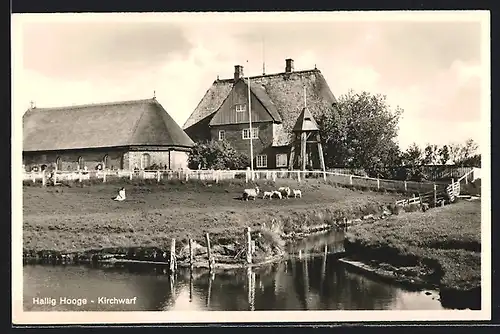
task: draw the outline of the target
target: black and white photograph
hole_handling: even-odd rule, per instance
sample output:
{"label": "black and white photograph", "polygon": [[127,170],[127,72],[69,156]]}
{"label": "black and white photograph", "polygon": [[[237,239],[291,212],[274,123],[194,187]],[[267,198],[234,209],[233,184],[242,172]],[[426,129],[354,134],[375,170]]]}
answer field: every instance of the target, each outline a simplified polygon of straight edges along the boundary
{"label": "black and white photograph", "polygon": [[491,320],[490,85],[490,15],[488,11],[395,11],[331,12],[68,13],[12,14],[12,303],[14,324],[168,323]]}

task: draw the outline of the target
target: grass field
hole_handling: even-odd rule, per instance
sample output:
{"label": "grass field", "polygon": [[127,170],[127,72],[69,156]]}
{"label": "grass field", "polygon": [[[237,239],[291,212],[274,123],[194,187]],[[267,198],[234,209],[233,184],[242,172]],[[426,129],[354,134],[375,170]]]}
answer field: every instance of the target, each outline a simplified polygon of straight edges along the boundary
{"label": "grass field", "polygon": [[460,290],[468,290],[479,287],[481,283],[481,204],[480,200],[472,201],[463,200],[451,205],[436,208],[423,212],[413,212],[370,223],[366,222],[351,228],[347,236],[349,242],[366,251],[367,255],[371,257],[376,257],[400,266],[417,266],[422,263],[436,270],[439,283],[443,288],[450,288]]}
{"label": "grass field", "polygon": [[[288,181],[289,186],[303,190],[303,198],[297,199],[243,201],[239,199],[242,189],[252,186],[240,180],[215,184],[189,183],[146,184],[142,182],[126,184],[127,201],[121,202],[112,201],[121,185],[113,184],[103,184],[48,187],[23,187],[23,233],[24,249],[32,251],[49,250],[70,252],[109,247],[157,247],[168,250],[171,238],[176,238],[181,246],[190,238],[204,245],[204,233],[209,232],[214,243],[221,242],[225,240],[243,238],[243,229],[248,226],[257,229],[274,221],[274,227],[281,231],[301,230],[305,226],[328,223],[335,219],[377,212],[381,207],[402,198],[402,195],[353,190],[323,184],[319,181],[299,184],[295,181]],[[265,182],[260,184],[262,192],[283,185]]]}

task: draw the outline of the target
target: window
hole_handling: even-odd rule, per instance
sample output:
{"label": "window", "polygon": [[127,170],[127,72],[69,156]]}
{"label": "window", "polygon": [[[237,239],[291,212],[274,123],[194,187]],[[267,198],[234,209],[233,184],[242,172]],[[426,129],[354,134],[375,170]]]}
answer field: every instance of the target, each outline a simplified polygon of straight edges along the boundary
{"label": "window", "polygon": [[57,157],[56,160],[56,169],[58,170],[62,170],[62,161],[61,157]]}
{"label": "window", "polygon": [[141,169],[145,169],[149,167],[150,165],[150,155],[146,153],[144,153],[141,157]]}
{"label": "window", "polygon": [[258,155],[257,158],[257,167],[260,168],[267,167],[267,155]]}
{"label": "window", "polygon": [[83,157],[80,156],[78,159],[78,169],[82,169],[83,170],[85,166],[85,163]]}
{"label": "window", "polygon": [[245,116],[246,106],[245,104],[237,104],[236,106],[235,104],[236,118],[236,122],[241,122],[246,120]]}
{"label": "window", "polygon": [[286,167],[287,165],[287,154],[285,153],[283,154],[277,154],[276,157],[276,167]]}
{"label": "window", "polygon": [[225,140],[225,131],[223,130],[219,130],[219,136],[218,136],[220,141]]}
{"label": "window", "polygon": [[102,168],[104,169],[109,168],[108,163],[109,165],[109,156],[107,155],[106,154],[103,158],[103,164]]}
{"label": "window", "polygon": [[[250,129],[243,129],[242,132],[242,139],[250,139]],[[258,139],[258,128],[252,128],[252,135],[253,133],[252,139]]]}
{"label": "window", "polygon": [[235,108],[236,112],[240,112],[239,113],[247,111],[246,110],[246,105],[244,104],[238,104],[234,106],[236,107]]}

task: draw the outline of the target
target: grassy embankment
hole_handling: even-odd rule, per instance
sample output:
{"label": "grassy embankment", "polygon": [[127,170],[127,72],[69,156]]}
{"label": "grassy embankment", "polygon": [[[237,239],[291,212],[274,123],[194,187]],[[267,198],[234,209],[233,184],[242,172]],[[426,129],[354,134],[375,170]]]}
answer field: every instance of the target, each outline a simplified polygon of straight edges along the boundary
{"label": "grassy embankment", "polygon": [[[185,253],[188,238],[195,240],[200,253],[204,253],[205,233],[209,232],[215,254],[235,255],[244,247],[244,227],[252,227],[257,244],[257,258],[279,254],[283,249],[282,233],[304,231],[310,227],[325,224],[334,225],[344,217],[349,218],[380,212],[388,205],[402,198],[401,194],[349,189],[326,184],[317,180],[308,180],[299,184],[294,180],[262,181],[258,183],[263,192],[286,184],[302,190],[304,198],[296,199],[243,201],[239,199],[242,189],[252,186],[240,180],[227,181],[216,184],[212,182],[163,182],[159,184],[152,180],[125,180],[120,183],[92,184],[86,182],[45,188],[23,186],[23,244],[25,253],[35,253],[41,251],[80,252],[108,248],[116,248],[108,252],[123,252],[130,247],[158,248],[165,251],[169,250],[172,237],[177,240],[177,251]],[[111,200],[122,184],[126,187],[127,199],[124,203]]]}
{"label": "grassy embankment", "polygon": [[431,283],[439,286],[442,293],[448,291],[474,291],[477,299],[481,284],[481,200],[469,201],[461,200],[454,204],[436,208],[423,212],[406,213],[383,220],[369,222],[365,221],[351,228],[348,232],[346,238],[346,249],[350,250],[360,259],[371,260],[380,268],[392,271],[394,275],[404,277],[413,282]]}

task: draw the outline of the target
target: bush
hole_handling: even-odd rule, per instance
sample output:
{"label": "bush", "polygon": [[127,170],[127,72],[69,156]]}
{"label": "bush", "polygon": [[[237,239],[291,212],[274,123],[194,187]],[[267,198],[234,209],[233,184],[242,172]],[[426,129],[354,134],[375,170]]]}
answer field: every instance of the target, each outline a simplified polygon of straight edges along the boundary
{"label": "bush", "polygon": [[188,167],[191,169],[205,168],[218,170],[219,169],[244,169],[250,165],[250,160],[247,155],[239,152],[226,141],[213,141],[197,143],[193,147],[189,156]]}

